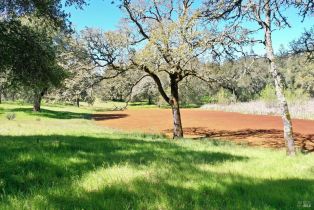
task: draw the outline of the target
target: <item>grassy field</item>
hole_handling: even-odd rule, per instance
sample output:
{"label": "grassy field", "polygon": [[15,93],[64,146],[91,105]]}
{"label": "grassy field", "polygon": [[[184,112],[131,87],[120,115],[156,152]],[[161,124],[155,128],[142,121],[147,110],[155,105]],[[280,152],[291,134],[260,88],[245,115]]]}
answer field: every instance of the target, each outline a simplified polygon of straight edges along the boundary
{"label": "grassy field", "polygon": [[[181,140],[171,141],[157,135],[134,134],[120,133],[95,125],[89,114],[101,108],[84,107],[78,108],[67,106],[43,106],[43,111],[38,114],[31,113],[31,106],[14,104],[1,104],[0,112],[0,209],[190,209],[310,209],[314,207],[314,154],[300,154],[293,158],[286,157],[284,150],[274,150],[248,147],[224,142],[204,140]],[[9,112],[16,112],[16,120],[7,120],[5,116]]]}

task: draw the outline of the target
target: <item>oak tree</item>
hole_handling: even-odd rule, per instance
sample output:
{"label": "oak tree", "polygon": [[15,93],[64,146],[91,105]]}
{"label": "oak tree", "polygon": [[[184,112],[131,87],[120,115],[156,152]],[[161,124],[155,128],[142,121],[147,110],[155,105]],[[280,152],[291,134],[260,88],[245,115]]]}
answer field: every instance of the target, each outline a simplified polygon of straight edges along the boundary
{"label": "oak tree", "polygon": [[[238,30],[238,26],[230,27],[226,27],[221,30],[213,23],[211,24],[205,23],[200,9],[194,1],[190,0],[180,0],[174,1],[158,0],[148,1],[122,0],[120,6],[126,15],[123,20],[121,28],[116,32],[108,32],[104,34],[91,34],[86,38],[91,54],[93,58],[99,66],[106,67],[107,71],[116,70],[123,72],[131,69],[140,71],[139,79],[149,76],[153,79],[161,96],[164,100],[172,109],[173,121],[173,138],[183,138],[183,133],[180,108],[179,85],[186,77],[193,77],[202,78],[206,77],[200,63],[204,63],[211,59],[213,54],[218,55],[222,51],[230,46],[230,43],[239,42],[245,38],[242,33],[233,33]],[[169,83],[169,88],[165,87],[161,80],[163,76],[167,76]]]}

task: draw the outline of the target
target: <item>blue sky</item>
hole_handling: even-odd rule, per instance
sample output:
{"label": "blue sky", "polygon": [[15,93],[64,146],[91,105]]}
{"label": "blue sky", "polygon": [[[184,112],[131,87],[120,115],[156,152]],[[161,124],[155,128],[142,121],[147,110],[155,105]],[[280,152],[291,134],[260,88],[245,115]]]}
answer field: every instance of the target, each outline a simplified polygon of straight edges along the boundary
{"label": "blue sky", "polygon": [[77,30],[81,30],[87,27],[93,27],[100,28],[104,30],[114,30],[123,14],[116,4],[111,4],[109,0],[90,0],[90,4],[84,7],[83,6],[83,10],[77,9],[74,6],[66,8],[66,11],[70,13],[71,15],[70,19]]}
{"label": "blue sky", "polygon": [[[65,10],[71,14],[70,19],[77,30],[81,30],[87,27],[91,27],[100,28],[104,30],[111,30],[115,29],[123,15],[120,9],[115,5],[110,3],[110,0],[90,0],[89,5],[84,7],[83,10],[77,9],[74,7],[69,7]],[[309,17],[302,23],[300,17],[296,13],[295,9],[289,9],[284,13],[287,14],[288,20],[291,25],[291,28],[287,28],[273,33],[273,40],[275,51],[279,49],[281,44],[287,47],[290,42],[300,36],[304,30],[304,28],[309,28],[314,25],[314,17]],[[255,48],[259,53],[263,53],[263,48],[264,47],[260,46]],[[262,38],[262,33],[260,33],[256,35],[256,37]]]}

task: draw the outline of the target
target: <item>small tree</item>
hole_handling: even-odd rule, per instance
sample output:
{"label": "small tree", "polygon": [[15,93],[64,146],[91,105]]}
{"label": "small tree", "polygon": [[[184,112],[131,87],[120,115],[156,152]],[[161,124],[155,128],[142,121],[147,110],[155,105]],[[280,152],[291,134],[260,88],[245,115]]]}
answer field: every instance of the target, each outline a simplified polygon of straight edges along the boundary
{"label": "small tree", "polygon": [[[2,35],[6,41],[2,42],[4,49],[8,51],[5,57],[9,60],[4,64],[5,68],[10,69],[11,72],[9,80],[16,86],[20,86],[26,89],[33,90],[34,102],[33,111],[40,111],[40,104],[42,99],[48,88],[59,85],[66,75],[62,67],[57,64],[56,56],[57,50],[51,37],[47,35],[46,30],[40,30],[24,23],[19,20],[15,21],[10,21],[2,24],[3,28]],[[19,46],[14,43],[18,40]]]}
{"label": "small tree", "polygon": [[133,88],[132,95],[132,100],[147,100],[147,101],[149,105],[153,104],[159,94],[156,86],[154,82],[150,77],[146,77],[137,85]]}
{"label": "small tree", "polygon": [[[9,76],[12,83],[32,89],[34,93],[34,111],[40,110],[40,102],[42,97],[50,86],[58,85],[64,76],[64,72],[56,62],[56,54],[53,38],[50,33],[54,30],[61,30],[66,33],[70,32],[66,13],[64,12],[61,1],[57,0],[46,1],[28,0],[13,0],[11,1],[1,1],[0,6],[0,50],[0,71],[9,69],[13,74]],[[83,0],[66,0],[64,4],[69,5],[75,4],[80,7],[86,2]]]}
{"label": "small tree", "polygon": [[49,97],[54,99],[58,101],[73,102],[78,108],[80,105],[80,101],[85,101],[89,103],[93,103],[94,101],[93,91],[92,90],[94,82],[94,69],[95,67],[89,57],[80,37],[78,36],[64,36],[60,35],[57,40],[58,46],[59,51],[57,60],[59,65],[68,72],[68,77],[64,80],[59,88],[54,91],[50,92]]}

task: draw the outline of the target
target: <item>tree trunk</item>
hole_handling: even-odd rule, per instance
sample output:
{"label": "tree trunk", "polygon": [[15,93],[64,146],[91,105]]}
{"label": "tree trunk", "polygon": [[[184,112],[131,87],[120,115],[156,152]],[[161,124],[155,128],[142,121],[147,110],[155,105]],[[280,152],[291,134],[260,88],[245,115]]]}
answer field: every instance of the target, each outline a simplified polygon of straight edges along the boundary
{"label": "tree trunk", "polygon": [[0,105],[2,102],[2,89],[3,89],[0,85]]}
{"label": "tree trunk", "polygon": [[5,100],[9,99],[8,98],[7,92],[4,90],[2,91],[3,99]]}
{"label": "tree trunk", "polygon": [[77,107],[80,107],[80,100],[78,96],[76,99],[76,103]]}
{"label": "tree trunk", "polygon": [[174,139],[179,138],[183,138],[183,133],[181,117],[180,110],[179,102],[178,83],[176,80],[176,76],[174,75],[170,75],[171,89],[171,96],[170,103],[172,110],[174,127],[173,132],[173,137]]}
{"label": "tree trunk", "polygon": [[166,93],[158,76],[152,72],[145,66],[144,67],[144,71],[150,75],[155,82],[158,88],[158,90],[161,95],[166,102],[171,106],[172,110],[174,127],[173,132],[173,138],[183,138],[183,132],[181,118],[180,112],[179,99],[178,84],[177,75],[173,74],[169,74],[170,78],[171,92],[171,98],[168,97]]}
{"label": "tree trunk", "polygon": [[281,115],[283,123],[284,129],[284,136],[287,154],[287,155],[291,156],[295,155],[296,151],[295,150],[293,134],[292,123],[287,102],[285,97],[284,94],[283,82],[281,77],[276,66],[272,43],[271,20],[271,12],[270,5],[269,1],[266,0],[265,9],[266,12],[265,19],[264,29],[265,33],[265,42],[267,57],[269,61],[270,65],[270,71],[272,76],[274,80],[275,85],[276,95],[280,105]]}
{"label": "tree trunk", "polygon": [[41,98],[39,94],[35,94],[34,98],[33,111],[36,112],[40,112],[41,110],[41,106],[40,108],[41,102]]}
{"label": "tree trunk", "polygon": [[[179,106],[173,105],[172,108],[173,120],[174,126],[173,133],[173,137],[174,139],[179,138],[183,138],[183,132],[181,119],[180,110]],[[175,103],[176,103],[174,98],[173,100],[172,98],[172,102]]]}
{"label": "tree trunk", "polygon": [[149,94],[148,96],[148,105],[151,105],[152,103],[152,98]]}
{"label": "tree trunk", "polygon": [[42,98],[46,92],[47,89],[45,88],[39,93],[35,91],[34,99],[33,110],[35,112],[40,112],[41,110],[41,104]]}

